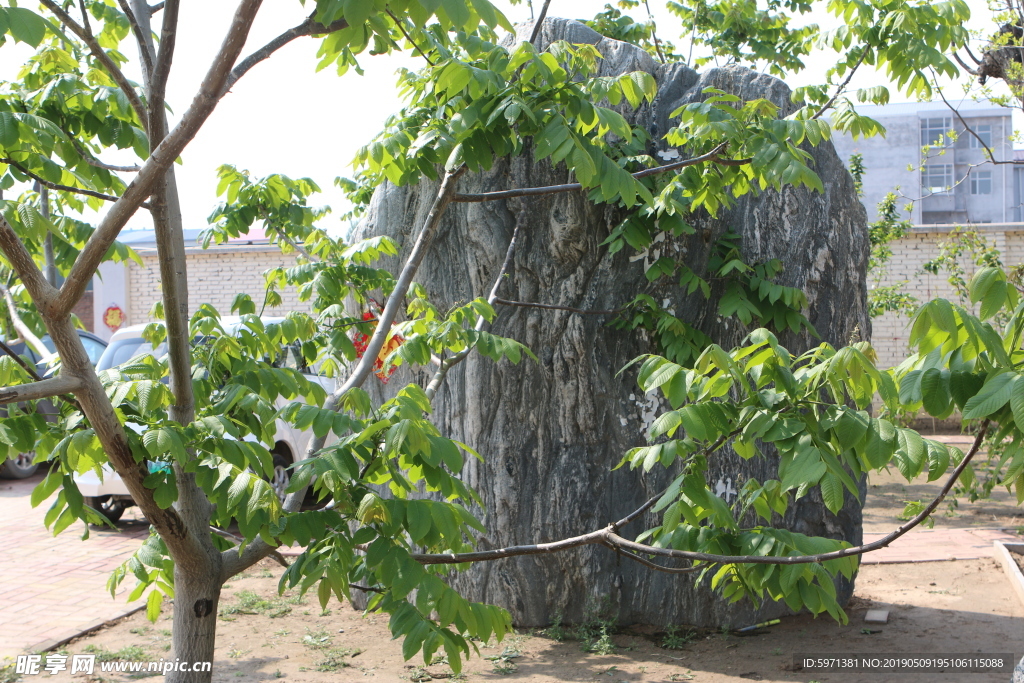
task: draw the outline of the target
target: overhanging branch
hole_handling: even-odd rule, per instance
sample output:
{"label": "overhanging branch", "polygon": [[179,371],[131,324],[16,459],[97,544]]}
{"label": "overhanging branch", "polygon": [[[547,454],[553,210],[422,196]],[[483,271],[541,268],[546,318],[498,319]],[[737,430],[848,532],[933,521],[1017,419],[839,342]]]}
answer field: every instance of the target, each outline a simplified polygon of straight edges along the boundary
{"label": "overhanging branch", "polygon": [[[579,182],[560,185],[519,189],[477,194],[457,194],[453,197],[452,202],[468,203],[485,202],[518,197],[547,195],[585,189]],[[734,166],[749,164],[752,159],[724,159],[719,156],[725,151],[727,143],[722,143],[706,154],[674,163],[643,170],[630,175],[637,179],[666,172],[710,161],[721,165]]]}
{"label": "overhanging branch", "polygon": [[54,397],[78,391],[84,387],[83,381],[77,377],[61,375],[54,378],[31,383],[0,388],[0,404],[16,403],[20,402]]}

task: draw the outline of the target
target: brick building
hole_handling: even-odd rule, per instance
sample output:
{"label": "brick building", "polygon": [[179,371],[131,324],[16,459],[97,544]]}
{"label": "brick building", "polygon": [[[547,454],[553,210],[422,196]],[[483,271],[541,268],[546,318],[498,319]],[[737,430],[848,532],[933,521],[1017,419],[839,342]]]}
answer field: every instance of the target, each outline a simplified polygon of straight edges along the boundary
{"label": "brick building", "polygon": [[[200,230],[186,230],[185,234],[187,271],[189,286],[189,311],[194,312],[202,302],[212,305],[223,315],[229,315],[233,298],[240,292],[248,293],[258,304],[263,300],[265,288],[264,273],[271,268],[296,265],[294,255],[286,256],[266,239],[255,235],[204,249],[196,242]],[[132,231],[123,233],[119,239],[136,250],[145,265],[103,263],[93,283],[92,327],[97,335],[108,339],[113,330],[104,323],[105,312],[113,306],[121,310],[124,320],[122,326],[151,321],[150,310],[161,297],[159,266],[153,231]],[[290,287],[281,291],[283,301],[279,307],[267,309],[270,314],[279,315],[295,310],[308,311],[310,306],[298,301],[297,289]]]}

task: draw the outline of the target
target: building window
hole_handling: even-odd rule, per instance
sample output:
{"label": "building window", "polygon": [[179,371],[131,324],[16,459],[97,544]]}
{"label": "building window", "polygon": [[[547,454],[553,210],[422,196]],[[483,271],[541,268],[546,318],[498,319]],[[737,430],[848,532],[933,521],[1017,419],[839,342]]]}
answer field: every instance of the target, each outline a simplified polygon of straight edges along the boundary
{"label": "building window", "polygon": [[971,195],[992,195],[992,171],[975,171],[971,173]]}
{"label": "building window", "polygon": [[[931,164],[922,168],[922,188],[925,193],[932,194],[944,194],[950,192],[953,185],[953,164]],[[991,187],[991,177],[989,183]]]}
{"label": "building window", "polygon": [[931,118],[921,119],[921,142],[922,146],[937,144],[942,137],[947,136],[952,127],[951,121],[951,117],[941,117],[939,118]]}
{"label": "building window", "polygon": [[989,123],[982,125],[973,126],[974,136],[969,132],[965,133],[970,139],[970,147],[977,149],[988,147],[990,148],[992,144],[992,127]]}

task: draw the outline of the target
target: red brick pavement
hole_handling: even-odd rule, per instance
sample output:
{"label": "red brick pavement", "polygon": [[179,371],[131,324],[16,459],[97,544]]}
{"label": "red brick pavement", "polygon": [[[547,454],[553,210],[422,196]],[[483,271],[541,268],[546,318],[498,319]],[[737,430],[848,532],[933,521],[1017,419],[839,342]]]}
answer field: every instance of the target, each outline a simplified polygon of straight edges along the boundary
{"label": "red brick pavement", "polygon": [[42,478],[41,474],[24,481],[0,480],[0,537],[4,550],[0,555],[0,658],[31,650],[38,650],[135,609],[139,603],[128,605],[125,600],[135,581],[130,578],[125,581],[116,600],[106,591],[106,583],[111,571],[129,557],[148,534],[148,525],[135,519],[120,523],[120,531],[91,529],[89,540],[81,541],[83,526],[76,523],[55,538],[44,526],[43,521],[49,502],[32,509],[29,501],[32,489]]}

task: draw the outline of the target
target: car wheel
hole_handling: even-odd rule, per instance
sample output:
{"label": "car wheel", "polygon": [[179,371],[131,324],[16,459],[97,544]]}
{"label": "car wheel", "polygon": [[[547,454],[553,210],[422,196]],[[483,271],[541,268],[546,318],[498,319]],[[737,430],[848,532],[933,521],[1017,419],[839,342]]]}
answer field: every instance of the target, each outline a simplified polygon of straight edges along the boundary
{"label": "car wheel", "polygon": [[33,463],[36,454],[34,450],[20,453],[15,457],[4,461],[0,467],[0,478],[13,479],[24,479],[33,475],[38,470],[38,464]]}
{"label": "car wheel", "polygon": [[120,519],[127,507],[122,501],[111,499],[111,495],[96,497],[85,497],[83,500],[85,505],[98,511],[108,518],[111,522],[115,522]]}
{"label": "car wheel", "polygon": [[291,472],[288,468],[292,465],[291,461],[285,456],[279,453],[272,453],[273,457],[273,474],[270,480],[271,486],[277,496],[282,503],[287,495],[286,491],[290,482]]}

